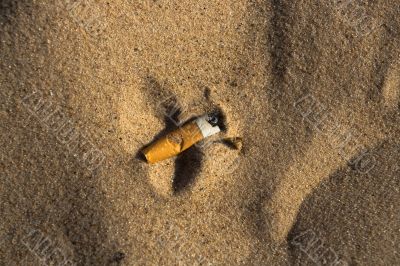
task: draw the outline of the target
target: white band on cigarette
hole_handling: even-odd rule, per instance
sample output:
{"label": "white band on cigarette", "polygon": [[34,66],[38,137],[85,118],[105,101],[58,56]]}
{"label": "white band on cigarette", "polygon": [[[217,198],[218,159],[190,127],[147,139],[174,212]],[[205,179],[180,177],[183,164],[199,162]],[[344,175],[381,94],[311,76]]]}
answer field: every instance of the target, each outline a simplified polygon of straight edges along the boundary
{"label": "white band on cigarette", "polygon": [[195,121],[201,132],[204,138],[206,138],[215,134],[219,133],[222,130],[217,126],[212,126],[207,120],[208,115],[205,115],[195,120]]}

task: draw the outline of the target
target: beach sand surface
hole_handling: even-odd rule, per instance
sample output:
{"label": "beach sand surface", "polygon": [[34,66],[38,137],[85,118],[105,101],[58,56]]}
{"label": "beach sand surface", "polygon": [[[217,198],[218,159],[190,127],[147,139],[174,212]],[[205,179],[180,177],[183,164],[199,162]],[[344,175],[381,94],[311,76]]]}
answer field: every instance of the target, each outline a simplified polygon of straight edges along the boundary
{"label": "beach sand surface", "polygon": [[[400,265],[400,259],[400,3],[396,1],[351,1],[283,0],[193,1],[189,0],[41,1],[0,0],[0,216],[0,265]],[[225,131],[171,159],[152,165],[142,162],[140,155],[141,149],[181,123],[213,110],[219,110],[225,117]],[[242,142],[236,148],[221,139],[240,138]]]}

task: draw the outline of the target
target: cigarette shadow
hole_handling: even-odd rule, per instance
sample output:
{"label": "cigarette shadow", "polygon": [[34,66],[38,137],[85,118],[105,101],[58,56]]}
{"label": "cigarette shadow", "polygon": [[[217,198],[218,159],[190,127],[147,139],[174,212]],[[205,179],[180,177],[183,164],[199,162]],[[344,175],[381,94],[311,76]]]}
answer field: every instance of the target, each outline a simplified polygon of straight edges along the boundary
{"label": "cigarette shadow", "polygon": [[179,193],[181,191],[193,182],[196,176],[199,174],[202,164],[203,155],[201,151],[197,146],[194,146],[184,152],[179,156],[177,158],[175,162],[175,170],[173,184],[173,188],[175,193]]}

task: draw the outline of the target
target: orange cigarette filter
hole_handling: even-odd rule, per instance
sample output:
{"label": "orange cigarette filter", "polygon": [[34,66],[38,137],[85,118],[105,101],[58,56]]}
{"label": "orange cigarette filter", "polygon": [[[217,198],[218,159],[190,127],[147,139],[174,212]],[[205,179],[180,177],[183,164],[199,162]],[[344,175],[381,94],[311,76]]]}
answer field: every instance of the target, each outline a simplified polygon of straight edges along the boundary
{"label": "orange cigarette filter", "polygon": [[152,164],[175,156],[186,150],[198,142],[212,135],[216,134],[222,130],[217,126],[218,120],[215,115],[206,115],[199,118],[192,122],[187,123],[181,127],[169,133],[165,136],[156,141],[149,146],[144,149],[143,153],[146,158],[147,162]]}

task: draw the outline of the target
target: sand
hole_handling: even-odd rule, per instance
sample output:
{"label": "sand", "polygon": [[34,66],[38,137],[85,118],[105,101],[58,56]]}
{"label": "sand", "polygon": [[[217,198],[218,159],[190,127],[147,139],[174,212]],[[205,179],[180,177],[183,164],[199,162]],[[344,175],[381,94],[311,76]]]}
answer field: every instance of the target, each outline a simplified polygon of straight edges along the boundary
{"label": "sand", "polygon": [[[400,6],[398,1],[291,1],[287,0],[191,1],[133,1],[129,0],[29,1],[1,0],[0,5],[0,87],[0,158],[1,180],[0,265],[400,265],[400,259],[400,115]],[[143,147],[180,123],[217,108],[225,115],[227,130],[207,142],[192,148],[179,156],[155,165],[148,165],[138,156]],[[238,150],[223,142],[222,138],[242,138]],[[173,112],[179,106],[181,114]]]}

